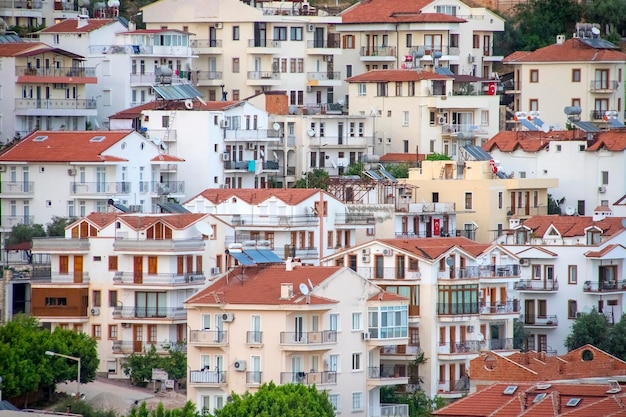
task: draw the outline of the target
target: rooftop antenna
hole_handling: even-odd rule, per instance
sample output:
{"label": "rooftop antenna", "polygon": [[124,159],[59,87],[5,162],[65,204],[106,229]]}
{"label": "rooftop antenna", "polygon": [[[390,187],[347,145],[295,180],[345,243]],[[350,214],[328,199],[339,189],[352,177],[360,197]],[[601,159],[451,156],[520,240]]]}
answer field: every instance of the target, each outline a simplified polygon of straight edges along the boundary
{"label": "rooftop antenna", "polygon": [[[312,282],[310,278],[308,278],[308,283],[310,287],[310,288],[312,291],[314,287]],[[626,219],[624,220],[625,222],[626,220]]]}

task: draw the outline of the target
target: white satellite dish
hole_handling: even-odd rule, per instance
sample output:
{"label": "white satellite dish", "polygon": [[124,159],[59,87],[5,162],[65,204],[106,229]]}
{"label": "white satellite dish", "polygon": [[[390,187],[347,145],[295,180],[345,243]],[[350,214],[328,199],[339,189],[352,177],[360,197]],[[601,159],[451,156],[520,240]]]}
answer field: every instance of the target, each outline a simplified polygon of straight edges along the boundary
{"label": "white satellite dish", "polygon": [[311,137],[315,136],[315,130],[313,129],[309,129],[307,133],[309,137]]}
{"label": "white satellite dish", "polygon": [[153,138],[152,140],[153,144],[157,145],[155,146],[160,146],[162,143],[162,139],[158,138]]}
{"label": "white satellite dish", "polygon": [[208,224],[204,222],[198,222],[200,223],[196,223],[195,228],[202,234],[206,236],[211,237],[213,236],[213,227]]}
{"label": "white satellite dish", "polygon": [[309,294],[309,290],[308,286],[304,283],[300,283],[299,287],[300,291],[303,295],[307,295]]}
{"label": "white satellite dish", "polygon": [[571,216],[575,214],[576,213],[576,209],[572,206],[566,206],[565,210],[565,214],[569,216]]}
{"label": "white satellite dish", "polygon": [[593,27],[592,26],[591,31],[594,35],[599,35],[600,33],[600,32],[599,28],[595,27]]}
{"label": "white satellite dish", "polygon": [[544,133],[548,133],[550,130],[550,126],[544,123],[541,128]]}
{"label": "white satellite dish", "polygon": [[193,109],[194,105],[192,100],[190,99],[186,99],[184,103],[185,107],[185,108],[190,110]]}
{"label": "white satellite dish", "polygon": [[621,220],[622,227],[626,228],[626,219],[622,219],[622,222]]}
{"label": "white satellite dish", "polygon": [[477,338],[479,342],[481,342],[485,340],[485,338],[483,334],[481,333],[477,333]]}
{"label": "white satellite dish", "polygon": [[274,122],[273,127],[273,128],[275,131],[279,131],[280,129],[280,124],[278,122]]}

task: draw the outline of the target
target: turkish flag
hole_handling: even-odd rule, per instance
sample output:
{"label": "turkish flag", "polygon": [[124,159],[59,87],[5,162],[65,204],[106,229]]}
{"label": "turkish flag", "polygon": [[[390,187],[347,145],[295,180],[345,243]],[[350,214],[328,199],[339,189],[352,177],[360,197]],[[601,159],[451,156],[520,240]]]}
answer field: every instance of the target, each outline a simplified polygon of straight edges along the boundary
{"label": "turkish flag", "polygon": [[496,84],[494,83],[489,83],[488,86],[488,95],[495,95],[496,93]]}

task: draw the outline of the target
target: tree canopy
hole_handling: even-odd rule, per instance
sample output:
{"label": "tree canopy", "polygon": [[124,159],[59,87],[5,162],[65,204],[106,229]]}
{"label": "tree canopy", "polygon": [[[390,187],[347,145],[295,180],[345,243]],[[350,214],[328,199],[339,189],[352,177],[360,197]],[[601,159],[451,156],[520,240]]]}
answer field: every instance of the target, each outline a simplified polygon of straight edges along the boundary
{"label": "tree canopy", "polygon": [[26,242],[31,242],[34,237],[45,237],[46,235],[43,225],[39,224],[16,224],[12,229],[8,239],[7,243],[12,244],[16,244]]}
{"label": "tree canopy", "polygon": [[186,355],[179,344],[169,345],[169,355],[163,356],[159,355],[154,345],[147,351],[143,353],[133,353],[124,359],[122,366],[125,375],[129,377],[133,385],[144,386],[151,380],[153,368],[163,369],[171,379],[178,379],[186,377],[187,367],[187,359]]}
{"label": "tree canopy", "polygon": [[567,337],[565,343],[566,348],[570,351],[585,345],[590,344],[601,349],[608,351],[609,345],[609,336],[612,330],[605,316],[594,309],[591,312],[582,314],[574,321],[571,332]]}
{"label": "tree canopy", "polygon": [[301,384],[294,384],[276,385],[272,382],[261,386],[255,394],[247,392],[242,395],[232,393],[232,401],[228,402],[223,408],[215,411],[214,417],[230,417],[253,416],[276,417],[333,417],[335,412],[326,392],[319,392],[315,386],[308,386]]}
{"label": "tree canopy", "polygon": [[328,188],[330,177],[327,171],[319,168],[315,168],[312,172],[305,173],[303,178],[299,179],[295,184],[293,188],[316,188],[324,190],[327,190]]}

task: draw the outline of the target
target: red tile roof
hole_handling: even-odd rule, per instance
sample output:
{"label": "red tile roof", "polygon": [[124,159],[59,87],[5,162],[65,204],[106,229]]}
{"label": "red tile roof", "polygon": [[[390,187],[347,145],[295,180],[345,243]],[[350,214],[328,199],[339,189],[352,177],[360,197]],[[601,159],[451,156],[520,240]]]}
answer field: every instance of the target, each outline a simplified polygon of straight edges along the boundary
{"label": "red tile roof", "polygon": [[626,132],[622,129],[618,129],[616,130],[612,130],[601,132],[597,135],[597,139],[587,148],[587,151],[597,151],[603,149],[616,152],[623,152],[626,148]]}
{"label": "red tile roof", "polygon": [[41,30],[40,33],[86,33],[97,30],[109,24],[115,23],[118,19],[88,19],[85,21],[85,25],[79,28],[78,26],[79,19],[65,19],[65,20]]}
{"label": "red tile roof", "polygon": [[186,32],[182,30],[176,29],[138,29],[138,30],[122,32],[122,33],[127,34],[150,34],[169,33],[173,32],[178,33],[192,35],[192,33]]}
{"label": "red tile roof", "polygon": [[17,42],[11,43],[0,44],[0,57],[11,57],[19,55],[26,51],[42,49],[49,49],[50,47],[43,43],[39,42]]}
{"label": "red tile roof", "polygon": [[453,248],[457,247],[465,251],[473,256],[478,256],[492,245],[486,244],[480,244],[464,237],[456,237],[452,238],[425,238],[403,239],[379,239],[378,241],[382,243],[398,249],[412,253],[419,257],[434,260],[438,258]]}
{"label": "red tile roof", "polygon": [[153,160],[150,161],[157,162],[184,162],[185,160],[181,158],[174,156],[166,154],[161,154],[151,159]]}
{"label": "red tile roof", "polygon": [[551,131],[547,133],[540,131],[500,131],[482,146],[485,151],[490,152],[495,148],[503,152],[511,152],[520,149],[526,152],[537,152],[544,149],[552,141],[558,141],[577,140],[582,141],[587,139],[584,137],[577,137],[577,130],[567,130],[565,131]]}
{"label": "red tile roof", "polygon": [[169,226],[174,229],[181,230],[187,228],[208,215],[199,213],[164,213],[156,215],[148,215],[133,213],[104,213],[94,212],[68,226],[68,228],[83,221],[87,221],[95,226],[100,230],[115,221],[119,221],[127,225],[132,229],[137,230],[143,230],[157,223],[161,222]]}
{"label": "red tile roof", "polygon": [[342,12],[342,24],[348,24],[353,23],[357,24],[368,23],[388,23],[413,22],[418,23],[422,22],[439,23],[462,23],[467,20],[454,16],[437,13],[422,13],[422,9],[431,3],[432,0],[372,0],[359,2]]}
{"label": "red tile roof", "polygon": [[[296,267],[291,271],[287,271],[284,265],[280,266],[272,266],[261,269],[257,267],[237,268],[214,282],[188,300],[187,304],[249,304],[272,305],[294,305],[306,303],[306,299],[298,290],[299,284],[303,282],[303,276],[309,280],[314,288],[339,271],[341,267]],[[281,284],[292,284],[294,295],[291,299],[281,299]],[[310,298],[310,304],[336,304],[337,300],[331,300],[315,296],[313,288]]]}
{"label": "red tile roof", "polygon": [[398,70],[374,70],[348,78],[346,81],[351,83],[362,82],[403,82],[427,80],[433,79],[438,80],[446,80],[452,78],[447,76],[438,74],[430,71],[421,71],[397,69]]}
{"label": "red tile roof", "polygon": [[[146,103],[123,110],[108,117],[111,119],[132,119],[140,117],[144,110],[187,110],[184,101],[174,100],[160,100]],[[198,101],[194,101],[194,107],[193,111],[201,110],[206,111],[223,111],[229,108],[240,104],[240,101],[209,101],[202,103]]]}
{"label": "red tile roof", "polygon": [[275,188],[277,189],[206,189],[199,194],[189,199],[190,201],[200,196],[215,204],[219,204],[232,197],[240,199],[251,205],[259,204],[274,196],[290,205],[295,205],[323,191],[316,189],[302,189],[298,188],[284,189]]}
{"label": "red tile roof", "polygon": [[554,44],[541,48],[529,53],[522,53],[516,52],[504,58],[503,63],[507,64],[545,62],[549,63],[554,62],[626,62],[626,54],[618,50],[593,48],[577,38],[567,39],[563,44]]}
{"label": "red tile roof", "polygon": [[626,249],[623,245],[614,244],[610,244],[605,247],[601,250],[597,251],[591,251],[584,253],[585,257],[590,258],[601,258],[615,249],[618,248]]}
{"label": "red tile roof", "polygon": [[403,162],[414,163],[425,160],[426,156],[425,154],[405,153],[388,153],[380,157],[380,162],[395,163],[401,163]]}
{"label": "red tile roof", "polygon": [[546,215],[544,216],[534,216],[524,221],[523,226],[531,230],[538,236],[543,236],[550,226],[554,226],[562,237],[566,237],[585,236],[585,229],[591,226],[595,226],[602,230],[602,236],[612,236],[624,230],[621,217],[608,217],[595,222],[591,216],[570,216]]}
{"label": "red tile roof", "polygon": [[[126,159],[119,157],[106,157],[101,154],[113,145],[127,137],[132,131],[38,131],[22,139],[0,155],[0,162],[91,162],[114,161],[125,161]],[[89,141],[96,136],[105,137],[100,141]],[[33,139],[44,136],[48,138],[37,142]]]}

